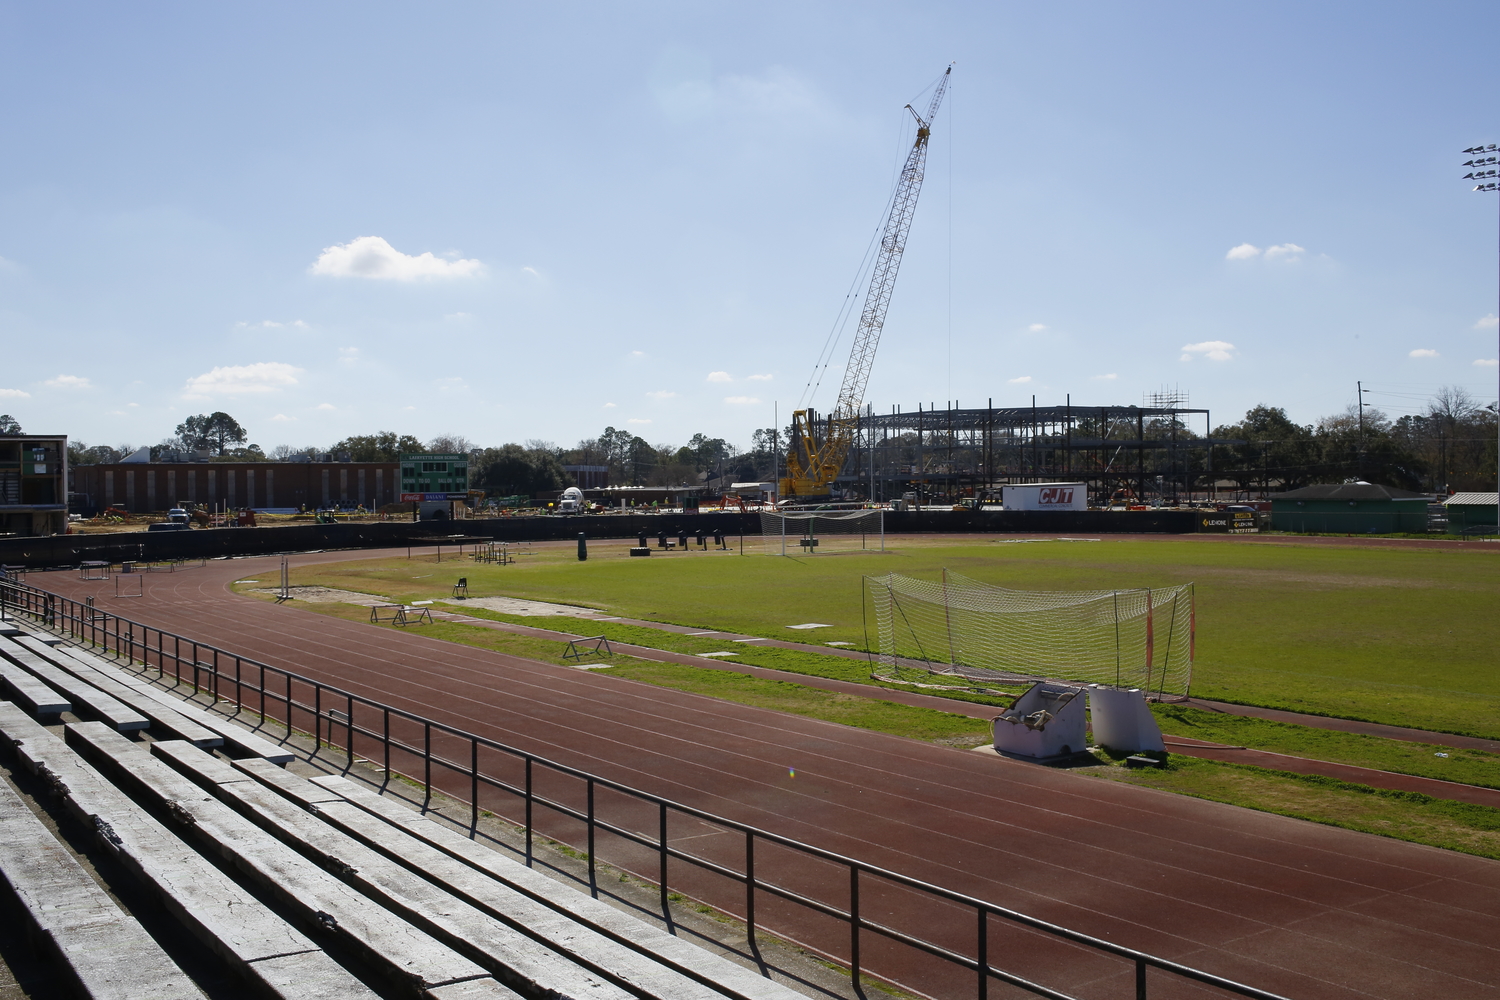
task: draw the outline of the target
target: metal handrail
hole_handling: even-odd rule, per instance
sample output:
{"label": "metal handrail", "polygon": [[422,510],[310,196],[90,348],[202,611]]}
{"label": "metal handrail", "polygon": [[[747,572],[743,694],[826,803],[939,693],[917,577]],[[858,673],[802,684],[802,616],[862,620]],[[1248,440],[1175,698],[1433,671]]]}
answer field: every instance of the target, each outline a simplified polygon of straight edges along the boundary
{"label": "metal handrail", "polygon": [[[150,667],[154,655],[159,676],[165,677],[167,660],[173,663],[174,686],[183,682],[183,665],[192,667],[191,687],[222,700],[225,686],[233,684],[233,703],[268,720],[267,700],[284,705],[287,739],[292,735],[295,710],[313,718],[315,745],[322,746],[324,721],[328,724],[328,743],[334,747],[335,728],[343,730],[346,769],[353,766],[356,735],[381,744],[385,774],[390,775],[392,749],[423,759],[424,812],[431,804],[434,765],[470,780],[470,837],[478,834],[480,785],[520,797],[525,807],[525,861],[531,867],[534,859],[534,811],[537,805],[585,824],[590,894],[598,897],[596,835],[600,830],[658,853],[659,889],[664,919],[671,925],[667,863],[674,859],[746,886],[744,919],[751,948],[759,928],[755,913],[755,893],[765,893],[849,925],[849,954],[841,957],[811,945],[803,945],[847,966],[856,986],[862,973],[860,932],[869,932],[975,973],[977,1000],[986,1000],[991,978],[1054,1000],[1076,998],[993,966],[988,959],[989,919],[993,917],[1132,962],[1137,1000],[1146,1000],[1148,967],[1253,1000],[1286,1000],[1281,996],[1102,939],[834,852],[636,789],[281,668],[109,612],[24,583],[0,578],[0,619],[9,607],[49,627],[123,657]],[[862,916],[859,905],[861,878],[872,878],[973,910],[976,921],[976,949],[973,957]],[[756,875],[756,840],[845,868],[849,876],[849,906],[842,909]],[[744,835],[746,867],[742,872],[671,846],[667,839],[668,811]],[[595,814],[595,791],[601,787],[657,807],[660,830],[654,837],[610,823]],[[536,792],[533,771],[538,767],[585,782],[587,808],[582,810]],[[481,772],[477,763],[481,746],[510,756],[524,763],[524,786]],[[433,753],[434,733],[468,742],[469,760],[464,764]],[[393,717],[421,727],[421,746],[391,736]],[[356,704],[379,712],[383,723],[378,731],[355,722]],[[292,696],[293,683],[312,687],[313,704],[299,703]],[[269,690],[268,674],[283,682],[284,690]],[[245,678],[245,667],[257,673],[256,683]],[[258,696],[258,710],[244,695]],[[325,709],[325,700],[341,706]]]}

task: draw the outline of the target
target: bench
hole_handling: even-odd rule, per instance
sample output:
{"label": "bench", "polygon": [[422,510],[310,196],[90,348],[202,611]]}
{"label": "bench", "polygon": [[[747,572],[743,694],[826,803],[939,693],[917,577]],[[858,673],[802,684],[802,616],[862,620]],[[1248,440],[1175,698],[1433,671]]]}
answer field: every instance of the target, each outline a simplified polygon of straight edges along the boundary
{"label": "bench", "polygon": [[[161,808],[179,824],[175,831],[232,865],[293,914],[308,934],[334,934],[391,982],[427,989],[461,983],[488,988],[470,990],[474,997],[514,998],[479,966],[388,911],[369,905],[369,900],[217,800],[204,795],[199,787],[149,751],[146,744],[133,743],[95,722],[67,727],[66,742],[90,763],[142,800]],[[250,776],[234,772],[241,780],[250,781]],[[175,747],[191,749],[189,744],[176,742]]]}
{"label": "bench", "polygon": [[441,827],[398,804],[363,791],[346,780],[307,779],[249,760],[232,765],[331,825],[352,840],[410,869],[465,903],[532,936],[572,963],[622,982],[635,996],[688,1000],[733,997],[743,1000],[791,1000],[792,991],[654,928]]}
{"label": "bench", "polygon": [[88,715],[106,722],[119,731],[131,731],[149,728],[151,721],[108,693],[71,675],[7,637],[0,637],[0,655],[59,693],[67,697],[72,706],[72,711]]}
{"label": "bench", "polygon": [[0,689],[7,697],[23,706],[34,717],[55,715],[71,711],[71,705],[67,698],[18,665],[0,658]]}
{"label": "bench", "polygon": [[[718,957],[684,939],[647,924],[601,900],[595,899],[494,851],[396,802],[367,790],[342,777],[331,775],[312,779],[311,784],[334,793],[368,813],[537,902],[598,933],[673,968],[698,978],[720,984],[727,994],[747,1000],[789,1000],[795,993],[751,970]],[[372,843],[371,837],[379,837],[379,827],[360,826],[350,831]],[[346,814],[340,813],[332,820],[343,828]]]}
{"label": "bench", "polygon": [[270,783],[305,786],[326,800],[327,807],[336,808],[339,797],[277,767],[248,761],[236,762],[237,770],[258,780],[215,781],[211,772],[198,773],[199,762],[213,758],[179,744],[153,743],[153,752],[258,826],[325,867],[375,903],[399,915],[480,964],[503,984],[527,996],[611,1000],[632,1000],[633,996],[601,975],[573,963],[520,930],[491,916],[435,884],[329,825],[318,803],[318,816],[280,794]]}
{"label": "bench", "polygon": [[168,1000],[201,1000],[203,994],[131,915],[124,912],[6,782],[0,781],[0,881],[10,889],[25,915],[31,931],[65,967],[79,995],[102,1000],[131,1000],[140,996]]}
{"label": "bench", "polygon": [[[135,729],[155,727],[160,734],[171,734],[201,746],[219,746],[223,744],[223,736],[188,719],[174,707],[161,703],[134,688],[117,674],[107,674],[95,669],[91,663],[78,659],[68,647],[50,645],[35,637],[15,639],[0,639],[0,645],[9,644],[72,678],[74,683],[80,683],[101,691],[131,711],[148,720],[148,726],[134,726]],[[6,655],[18,655],[6,649]]]}
{"label": "bench", "polygon": [[[89,671],[122,685],[136,697],[148,699],[143,705],[148,708],[153,703],[181,718],[184,732],[168,726],[182,738],[211,741],[199,745],[216,745],[211,742],[213,736],[219,737],[223,745],[240,755],[268,759],[280,764],[288,763],[296,757],[284,747],[263,738],[204,708],[184,701],[90,651],[70,646],[56,646],[52,650],[55,661],[65,669],[69,669],[69,663],[75,663],[85,671],[75,673],[87,680],[91,677]],[[212,670],[212,664],[206,663],[202,667]],[[187,728],[197,725],[203,732]]]}
{"label": "bench", "polygon": [[0,702],[0,731],[28,769],[48,782],[63,799],[68,811],[96,833],[100,843],[165,904],[166,908],[213,953],[270,997],[328,1000],[374,1000],[376,994],[341,967],[311,941],[207,861],[181,844],[171,833],[65,745],[63,741],[25,716],[18,707]]}

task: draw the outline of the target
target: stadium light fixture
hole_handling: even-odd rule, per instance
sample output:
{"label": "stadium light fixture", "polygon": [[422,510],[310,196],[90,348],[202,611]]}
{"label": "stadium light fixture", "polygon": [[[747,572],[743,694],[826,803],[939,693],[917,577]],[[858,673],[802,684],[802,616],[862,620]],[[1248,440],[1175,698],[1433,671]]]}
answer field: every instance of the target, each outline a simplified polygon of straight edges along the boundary
{"label": "stadium light fixture", "polygon": [[[1462,151],[1472,157],[1462,165],[1473,168],[1464,178],[1476,181],[1473,192],[1495,192],[1500,191],[1500,154],[1500,145],[1492,143],[1485,145],[1477,145]],[[1497,486],[1496,531],[1500,534],[1500,425],[1497,425]],[[1497,326],[1497,357],[1500,357],[1500,326]],[[1500,368],[1497,368],[1497,392],[1500,392]],[[1500,403],[1497,403],[1497,418],[1500,418]],[[1500,306],[1496,313],[1500,316]]]}

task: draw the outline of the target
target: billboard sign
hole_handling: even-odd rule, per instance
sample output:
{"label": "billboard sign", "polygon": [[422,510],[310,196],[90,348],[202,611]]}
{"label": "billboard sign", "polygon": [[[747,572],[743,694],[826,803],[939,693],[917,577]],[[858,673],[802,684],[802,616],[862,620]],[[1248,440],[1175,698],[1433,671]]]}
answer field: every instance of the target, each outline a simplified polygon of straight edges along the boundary
{"label": "billboard sign", "polygon": [[400,502],[429,502],[463,500],[467,500],[469,495],[465,492],[433,492],[429,493],[400,493]]}
{"label": "billboard sign", "polygon": [[1004,486],[1002,494],[1004,510],[1031,511],[1054,510],[1087,510],[1088,493],[1086,483],[1043,483]]}

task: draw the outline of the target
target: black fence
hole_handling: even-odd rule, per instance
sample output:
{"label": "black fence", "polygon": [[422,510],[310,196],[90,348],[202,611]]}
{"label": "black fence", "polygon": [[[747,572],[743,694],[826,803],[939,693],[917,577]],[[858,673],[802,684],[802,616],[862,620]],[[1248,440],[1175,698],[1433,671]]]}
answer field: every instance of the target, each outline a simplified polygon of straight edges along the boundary
{"label": "black fence", "polygon": [[[1177,997],[1183,990],[1278,1000],[1278,996],[636,789],[300,675],[12,580],[0,580],[0,618],[12,613],[157,675],[160,681],[233,704],[235,716],[249,713],[257,728],[269,720],[314,738],[318,754],[329,753],[347,769],[364,762],[419,786],[425,812],[435,790],[468,803],[470,836],[478,836],[482,812],[506,818],[524,832],[523,860],[532,866],[537,837],[574,847],[586,859],[589,890],[599,896],[601,863],[658,886],[662,918],[672,927],[671,900],[676,893],[701,901],[746,924],[750,956],[759,961],[758,933],[764,932],[818,953],[848,969],[857,985],[865,974],[928,997],[989,997],[995,983],[1054,1000],[1075,1000],[1075,995],[1040,983],[1048,974],[1090,984],[1088,997],[1147,997],[1151,981]],[[991,954],[1008,955],[1007,968],[994,964]]]}
{"label": "black fence", "polygon": [[[366,522],[99,534],[74,534],[0,539],[0,563],[39,568],[76,565],[85,560],[115,561],[218,558],[328,549],[357,549],[440,543],[456,535],[499,541],[573,540],[582,531],[591,539],[632,538],[644,531],[653,537],[665,528],[669,534],[723,531],[727,536],[759,536],[762,530],[759,513],[723,512],[478,518],[443,522]],[[885,523],[887,534],[916,533],[1027,532],[1071,534],[1154,533],[1174,534],[1221,530],[1203,523],[1211,519],[1202,512],[1179,510],[1113,511],[965,511],[886,511]]]}

